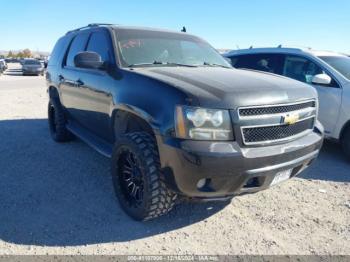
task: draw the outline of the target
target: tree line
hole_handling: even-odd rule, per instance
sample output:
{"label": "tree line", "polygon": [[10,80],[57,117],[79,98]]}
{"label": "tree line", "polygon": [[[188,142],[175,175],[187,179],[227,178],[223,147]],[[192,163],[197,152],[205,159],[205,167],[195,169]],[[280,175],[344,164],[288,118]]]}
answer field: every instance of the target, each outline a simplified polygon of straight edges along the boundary
{"label": "tree line", "polygon": [[21,51],[14,53],[16,52],[9,51],[7,55],[8,58],[31,58],[33,55],[30,49],[25,49]]}

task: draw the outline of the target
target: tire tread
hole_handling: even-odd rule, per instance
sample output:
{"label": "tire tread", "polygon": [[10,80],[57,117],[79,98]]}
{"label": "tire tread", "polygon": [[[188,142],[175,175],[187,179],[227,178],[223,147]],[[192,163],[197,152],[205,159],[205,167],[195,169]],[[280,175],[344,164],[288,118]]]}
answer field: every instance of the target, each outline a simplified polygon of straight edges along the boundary
{"label": "tire tread", "polygon": [[[143,162],[146,166],[144,168],[146,171],[146,178],[148,182],[149,186],[149,195],[144,197],[148,204],[148,207],[145,211],[142,218],[137,218],[135,219],[144,221],[154,219],[171,211],[176,201],[177,195],[169,189],[166,185],[165,180],[160,169],[160,163],[158,150],[156,144],[154,137],[149,134],[145,132],[133,132],[125,135],[125,138],[134,144],[142,154]],[[116,162],[116,159],[112,160]]]}
{"label": "tire tread", "polygon": [[341,140],[341,145],[342,143],[343,150],[348,160],[350,161],[350,125],[349,128],[348,126],[344,132],[343,136]]}
{"label": "tire tread", "polygon": [[[49,109],[50,111],[50,106],[51,104],[54,108],[54,112],[56,120],[57,125],[56,126],[56,132],[54,133],[51,132],[52,138],[57,142],[67,142],[72,140],[73,139],[73,135],[67,130],[66,125],[66,118],[62,107],[58,99],[54,98],[51,98],[49,104]],[[50,117],[50,112],[49,114],[49,119]]]}

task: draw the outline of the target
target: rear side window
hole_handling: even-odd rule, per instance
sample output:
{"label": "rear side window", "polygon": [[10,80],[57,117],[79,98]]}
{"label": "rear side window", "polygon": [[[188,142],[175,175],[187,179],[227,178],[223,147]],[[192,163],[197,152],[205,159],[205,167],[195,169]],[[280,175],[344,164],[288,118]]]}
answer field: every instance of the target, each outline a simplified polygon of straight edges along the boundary
{"label": "rear side window", "polygon": [[74,58],[77,53],[84,51],[86,46],[89,35],[90,34],[84,33],[82,34],[78,34],[73,40],[73,41],[70,46],[66,61],[66,66],[69,66],[74,67]]}
{"label": "rear side window", "polygon": [[246,55],[238,56],[230,58],[233,66],[237,68],[245,68],[250,69],[267,72],[278,74],[282,74],[282,70],[283,56],[278,54],[258,54],[254,55]]}
{"label": "rear side window", "polygon": [[93,32],[91,36],[87,47],[87,51],[90,51],[98,53],[101,57],[103,62],[109,61],[110,63],[111,57],[110,42],[108,36],[103,32]]}
{"label": "rear side window", "polygon": [[48,64],[49,66],[53,66],[58,64],[61,58],[65,53],[68,43],[68,39],[67,37],[63,37],[59,39],[55,45],[50,57]]}

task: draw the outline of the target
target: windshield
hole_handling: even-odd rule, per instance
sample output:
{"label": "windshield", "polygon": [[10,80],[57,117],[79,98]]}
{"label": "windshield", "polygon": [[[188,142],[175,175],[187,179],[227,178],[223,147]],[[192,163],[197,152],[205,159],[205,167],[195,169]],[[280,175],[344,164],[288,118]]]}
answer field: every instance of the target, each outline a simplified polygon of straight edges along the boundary
{"label": "windshield", "polygon": [[212,47],[209,44],[198,38],[193,36],[180,33],[162,32],[156,31],[128,29],[128,30],[119,29],[118,32],[118,42],[117,42],[122,65],[125,67],[136,66],[169,66],[173,65],[180,66],[216,66],[231,67],[229,63]]}
{"label": "windshield", "polygon": [[350,80],[350,59],[349,57],[341,56],[320,56],[322,57],[318,57],[321,59],[337,70],[340,73],[349,80]]}
{"label": "windshield", "polygon": [[41,63],[39,61],[35,60],[25,60],[24,64],[29,65],[41,65]]}

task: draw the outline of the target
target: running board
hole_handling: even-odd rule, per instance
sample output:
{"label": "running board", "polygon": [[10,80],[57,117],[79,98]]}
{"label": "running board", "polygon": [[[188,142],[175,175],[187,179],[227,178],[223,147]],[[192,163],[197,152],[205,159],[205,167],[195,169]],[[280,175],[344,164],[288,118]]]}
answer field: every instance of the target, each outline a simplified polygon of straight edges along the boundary
{"label": "running board", "polygon": [[108,158],[111,158],[113,149],[111,145],[102,139],[93,134],[78,124],[74,122],[70,121],[71,122],[67,123],[66,128],[72,133],[91,147],[101,154]]}

